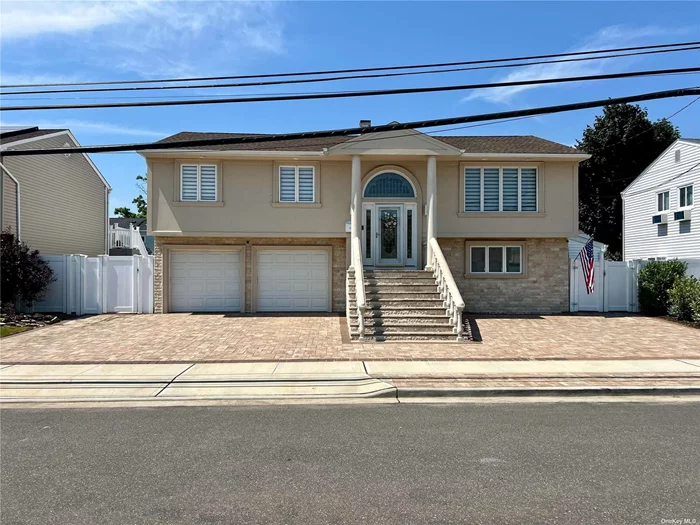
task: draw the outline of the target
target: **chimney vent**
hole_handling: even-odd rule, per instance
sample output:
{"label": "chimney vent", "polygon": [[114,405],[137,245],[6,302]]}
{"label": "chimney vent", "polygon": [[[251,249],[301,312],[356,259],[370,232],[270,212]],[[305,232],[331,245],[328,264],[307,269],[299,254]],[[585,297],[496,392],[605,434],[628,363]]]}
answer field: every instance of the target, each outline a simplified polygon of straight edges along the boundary
{"label": "chimney vent", "polygon": [[364,128],[372,126],[371,125],[371,120],[366,120],[362,119],[364,120],[360,120],[359,125],[360,128]]}

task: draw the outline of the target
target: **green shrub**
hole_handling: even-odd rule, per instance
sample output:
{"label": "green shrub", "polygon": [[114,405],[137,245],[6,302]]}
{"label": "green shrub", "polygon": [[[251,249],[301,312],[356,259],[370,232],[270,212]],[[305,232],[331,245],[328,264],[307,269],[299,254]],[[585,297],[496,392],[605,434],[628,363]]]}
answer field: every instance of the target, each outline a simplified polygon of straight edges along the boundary
{"label": "green shrub", "polygon": [[684,321],[689,321],[700,322],[700,280],[692,276],[678,278],[669,293],[669,312],[672,316]]}
{"label": "green shrub", "polygon": [[7,229],[0,236],[0,302],[4,305],[9,305],[12,309],[16,302],[20,301],[28,305],[41,298],[51,282],[55,281],[52,270],[47,262],[41,258],[37,250],[32,250]]}
{"label": "green shrub", "polygon": [[642,312],[649,315],[664,315],[668,314],[669,306],[668,294],[677,279],[683,277],[687,268],[687,263],[682,261],[674,260],[667,261],[654,261],[650,262],[640,270],[638,278],[639,302]]}

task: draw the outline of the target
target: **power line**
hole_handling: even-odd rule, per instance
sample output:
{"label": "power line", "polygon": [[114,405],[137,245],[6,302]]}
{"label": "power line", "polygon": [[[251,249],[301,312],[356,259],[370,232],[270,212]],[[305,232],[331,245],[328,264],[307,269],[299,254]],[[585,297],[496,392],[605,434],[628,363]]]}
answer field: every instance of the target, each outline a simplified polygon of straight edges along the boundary
{"label": "power line", "polygon": [[346,98],[434,92],[442,92],[488,88],[554,84],[570,82],[627,78],[676,74],[695,73],[700,72],[700,67],[637,71],[611,74],[527,80],[505,82],[411,88],[357,91],[334,93],[276,96],[261,96],[241,98],[163,101],[82,104],[72,104],[0,107],[0,111],[23,111],[65,109],[93,109],[135,107],[152,107],[186,105],[221,104],[260,102]]}
{"label": "power line", "polygon": [[0,96],[35,94],[92,93],[97,92],[121,92],[167,90],[235,88],[242,87],[260,87],[274,85],[284,85],[314,83],[359,79],[383,78],[435,74],[518,67],[597,60],[663,53],[668,53],[700,49],[700,46],[687,47],[598,56],[527,62],[512,64],[502,64],[444,69],[436,69],[425,71],[416,71],[392,73],[380,73],[349,75],[321,78],[313,78],[217,84],[194,84],[186,85],[111,87],[80,89],[60,89],[1,92]]}
{"label": "power line", "polygon": [[51,154],[84,153],[99,153],[125,151],[166,150],[209,146],[260,143],[290,140],[346,136],[390,131],[409,130],[476,122],[480,122],[563,112],[600,107],[613,104],[630,103],[643,101],[685,96],[700,96],[700,87],[693,87],[614,98],[520,110],[427,120],[331,130],[265,135],[254,135],[238,137],[147,143],[99,146],[84,146],[69,148],[34,149],[16,150],[3,150],[3,156],[25,156]]}
{"label": "power line", "polygon": [[182,82],[224,80],[240,80],[244,79],[307,76],[399,70],[432,68],[509,62],[527,60],[533,60],[571,56],[586,56],[604,53],[609,53],[650,49],[668,48],[698,45],[700,41],[652,45],[624,47],[562,53],[524,56],[517,57],[423,64],[346,69],[294,72],[262,74],[179,78],[132,80],[96,81],[88,82],[39,83],[0,85],[0,88],[16,88],[35,87],[68,86],[110,85]]}

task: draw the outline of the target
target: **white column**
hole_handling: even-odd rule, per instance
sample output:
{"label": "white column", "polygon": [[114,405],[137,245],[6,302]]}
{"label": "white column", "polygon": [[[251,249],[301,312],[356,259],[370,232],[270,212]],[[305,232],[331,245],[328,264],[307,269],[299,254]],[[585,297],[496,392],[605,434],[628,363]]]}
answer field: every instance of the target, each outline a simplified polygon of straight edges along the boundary
{"label": "white column", "polygon": [[436,219],[437,209],[437,190],[436,173],[437,169],[435,156],[429,156],[427,164],[427,252],[426,269],[432,269],[432,248],[430,243],[431,239],[435,238],[437,231]]}
{"label": "white column", "polygon": [[[352,249],[352,240],[356,237],[360,238],[361,226],[361,161],[359,156],[356,155],[352,157],[351,197],[351,205],[350,209],[351,221],[351,251]],[[354,260],[354,254],[352,254],[351,265],[352,267]]]}

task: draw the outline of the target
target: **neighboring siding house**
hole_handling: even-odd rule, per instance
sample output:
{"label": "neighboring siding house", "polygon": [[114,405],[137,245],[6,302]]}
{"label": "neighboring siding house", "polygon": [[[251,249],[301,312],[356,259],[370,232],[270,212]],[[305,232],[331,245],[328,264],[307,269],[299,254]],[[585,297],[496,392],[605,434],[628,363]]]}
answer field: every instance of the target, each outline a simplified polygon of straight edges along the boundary
{"label": "neighboring siding house", "polygon": [[[155,273],[154,296],[156,312],[229,311],[345,311],[354,299],[354,284],[346,279],[351,261],[351,232],[356,230],[370,289],[392,276],[398,279],[385,295],[374,295],[377,316],[393,309],[399,317],[408,313],[421,320],[434,308],[445,313],[441,301],[434,302],[435,281],[430,275],[415,271],[429,267],[429,239],[435,235],[469,312],[528,313],[566,312],[569,308],[569,275],[568,238],[578,235],[578,164],[589,156],[570,147],[531,136],[429,136],[412,130],[342,137],[141,152],[148,164],[148,229],[155,239]],[[182,132],[160,142],[235,137],[241,134]],[[412,289],[411,275],[421,279],[422,286]],[[413,292],[414,303],[400,301]],[[432,287],[430,302],[421,294]],[[386,269],[406,270],[387,274]]]}
{"label": "neighboring siding house", "polygon": [[2,156],[5,150],[72,147],[80,145],[69,130],[35,128],[0,128],[0,169],[2,173],[2,230],[9,228],[33,249],[38,249],[42,255],[81,254],[92,256],[107,253],[108,198],[111,187],[87,155],[79,154],[27,156]]}
{"label": "neighboring siding house", "polygon": [[622,192],[623,206],[623,260],[683,258],[687,259],[700,258],[700,214],[695,207],[696,193],[700,187],[700,139],[681,138],[673,143]]}

